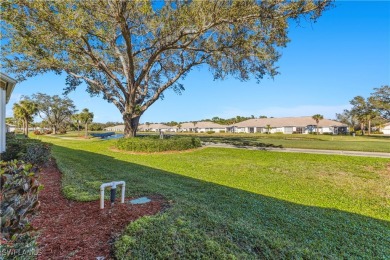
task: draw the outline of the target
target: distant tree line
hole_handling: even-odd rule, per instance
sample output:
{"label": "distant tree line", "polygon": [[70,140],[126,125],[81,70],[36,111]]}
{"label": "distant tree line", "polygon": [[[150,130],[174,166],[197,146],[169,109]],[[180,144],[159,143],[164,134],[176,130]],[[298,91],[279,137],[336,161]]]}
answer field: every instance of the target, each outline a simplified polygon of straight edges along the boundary
{"label": "distant tree line", "polygon": [[[100,131],[107,127],[112,125],[121,124],[120,122],[93,123],[94,114],[85,107],[79,114],[72,100],[67,97],[61,97],[57,95],[52,96],[42,93],[38,93],[31,96],[23,96],[21,100],[13,105],[13,112],[14,116],[6,118],[6,124],[15,125],[17,128],[22,129],[24,135],[28,136],[28,128],[41,129],[41,133],[54,133],[52,134],[65,133],[68,131],[78,131],[85,130],[85,135],[88,135],[88,131]],[[41,122],[34,122],[34,117],[39,115],[42,120]]]}
{"label": "distant tree line", "polygon": [[366,132],[370,135],[373,127],[376,127],[376,129],[380,130],[384,124],[390,120],[390,87],[386,85],[379,88],[374,88],[374,91],[369,97],[365,98],[362,96],[357,96],[350,100],[352,107],[350,110],[345,110],[341,113],[336,115],[337,120],[349,126],[351,131],[360,130],[363,136]]}
{"label": "distant tree line", "polygon": [[[169,126],[176,126],[181,125],[181,124],[190,122],[195,123],[195,124],[199,122],[210,121],[218,124],[225,125],[229,125],[237,123],[250,119],[255,119],[256,117],[253,115],[252,115],[248,117],[246,116],[238,116],[226,119],[216,116],[210,119],[205,119],[190,121],[184,121],[176,122],[178,121],[161,122],[159,123]],[[266,118],[268,117],[263,115],[262,115],[257,118]],[[146,125],[148,125],[152,124],[152,122],[145,122]]]}

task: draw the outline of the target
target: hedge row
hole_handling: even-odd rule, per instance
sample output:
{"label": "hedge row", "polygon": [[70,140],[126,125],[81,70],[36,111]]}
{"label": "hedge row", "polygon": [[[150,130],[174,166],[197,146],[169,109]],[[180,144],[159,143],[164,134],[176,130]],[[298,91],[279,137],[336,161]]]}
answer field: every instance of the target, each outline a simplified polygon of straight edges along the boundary
{"label": "hedge row", "polygon": [[201,142],[199,138],[191,137],[173,137],[165,139],[158,139],[154,137],[137,137],[135,138],[125,138],[119,139],[116,143],[116,148],[123,150],[137,152],[153,152],[174,151],[178,151],[191,149],[201,147]]}
{"label": "hedge row", "polygon": [[6,161],[15,160],[15,159],[24,161],[29,163],[36,164],[42,164],[48,162],[50,159],[51,148],[50,144],[41,141],[36,139],[22,138],[17,138],[13,133],[8,133],[6,140],[6,152],[1,154],[1,160]]}

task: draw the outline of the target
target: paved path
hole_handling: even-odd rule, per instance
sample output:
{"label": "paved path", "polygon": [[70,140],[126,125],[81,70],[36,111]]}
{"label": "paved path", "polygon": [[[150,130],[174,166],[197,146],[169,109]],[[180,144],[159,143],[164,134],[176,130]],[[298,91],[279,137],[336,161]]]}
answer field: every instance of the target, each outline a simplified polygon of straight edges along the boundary
{"label": "paved path", "polygon": [[236,146],[227,144],[219,143],[204,143],[204,146],[209,147],[235,148],[236,149],[259,150],[269,151],[282,152],[300,153],[321,154],[339,155],[356,156],[369,157],[386,158],[390,158],[390,153],[374,152],[351,151],[335,150],[324,150],[312,149],[290,148],[274,148],[266,147],[268,148],[263,147],[243,146]]}

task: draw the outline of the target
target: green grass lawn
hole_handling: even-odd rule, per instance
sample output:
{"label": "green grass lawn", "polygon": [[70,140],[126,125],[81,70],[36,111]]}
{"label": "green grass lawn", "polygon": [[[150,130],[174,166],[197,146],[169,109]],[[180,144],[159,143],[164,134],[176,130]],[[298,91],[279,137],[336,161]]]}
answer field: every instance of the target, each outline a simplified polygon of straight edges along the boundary
{"label": "green grass lawn", "polygon": [[365,151],[368,152],[386,152],[390,153],[390,136],[381,136],[377,135],[367,136],[355,136],[357,137],[338,135],[333,136],[331,135],[312,135],[304,134],[306,135],[292,134],[235,134],[193,134],[200,137],[205,141],[214,140],[212,141],[221,142],[225,141],[230,142],[248,142],[252,144],[261,143],[277,145],[286,148],[320,149],[333,150]]}
{"label": "green grass lawn", "polygon": [[172,207],[165,212],[154,216],[143,218],[130,224],[115,245],[115,252],[118,259],[195,258],[229,259],[282,258],[349,258],[388,259],[390,252],[390,163],[388,159],[288,153],[211,148],[179,153],[139,155],[111,151],[114,141],[86,140],[79,141],[48,137],[39,137],[54,144],[53,153],[63,174],[63,192],[67,197],[77,200],[98,200],[100,183],[115,180],[126,180],[127,196],[161,194],[172,201]]}

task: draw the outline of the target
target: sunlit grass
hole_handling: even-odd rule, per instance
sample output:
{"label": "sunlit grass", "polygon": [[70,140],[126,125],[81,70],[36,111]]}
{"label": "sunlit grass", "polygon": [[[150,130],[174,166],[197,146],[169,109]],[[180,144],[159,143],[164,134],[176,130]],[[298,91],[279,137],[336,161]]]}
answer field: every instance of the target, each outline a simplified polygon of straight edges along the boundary
{"label": "sunlit grass", "polygon": [[180,153],[139,155],[116,152],[110,149],[114,141],[103,141],[97,140],[79,141],[42,137],[47,141],[54,143],[53,153],[63,174],[63,190],[67,197],[79,200],[98,199],[98,187],[103,182],[115,180],[126,180],[128,196],[154,194],[161,194],[173,202],[173,207],[164,214],[143,219],[131,224],[117,244],[117,258],[301,258],[385,258],[389,255],[390,221],[389,195],[390,179],[390,161],[385,159],[339,156],[279,153],[210,148]]}

